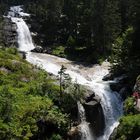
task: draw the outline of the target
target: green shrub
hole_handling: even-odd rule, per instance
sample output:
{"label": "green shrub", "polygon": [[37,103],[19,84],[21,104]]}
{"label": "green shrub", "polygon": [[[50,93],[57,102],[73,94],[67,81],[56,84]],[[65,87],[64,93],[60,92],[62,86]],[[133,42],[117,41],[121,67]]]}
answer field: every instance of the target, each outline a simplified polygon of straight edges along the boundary
{"label": "green shrub", "polygon": [[[67,130],[67,114],[61,112],[60,108],[54,105],[52,99],[56,98],[54,95],[58,93],[57,87],[52,79],[48,75],[44,70],[38,69],[19,57],[15,49],[11,48],[5,49],[7,50],[0,49],[0,106],[0,139],[2,140],[7,139],[5,140],[18,139],[24,139],[29,140],[32,136],[37,135],[41,135],[38,133],[42,133],[43,128],[39,130],[38,123],[40,121],[44,122],[44,125],[48,123],[54,125],[58,130],[56,131],[60,132],[60,135],[65,135]],[[50,137],[46,135],[45,138]],[[50,99],[50,93],[52,97]],[[56,132],[51,132],[54,133]]]}
{"label": "green shrub", "polygon": [[115,137],[114,136],[113,140],[132,140],[132,139],[134,140],[139,137],[140,127],[140,114],[136,115],[131,115],[125,116],[120,119],[120,124],[118,128],[117,129],[117,133]]}
{"label": "green shrub", "polygon": [[75,39],[71,36],[70,35],[67,41],[67,46],[71,47],[76,45],[76,43]]}
{"label": "green shrub", "polygon": [[12,47],[6,48],[7,53],[10,54],[16,55],[18,52],[17,48],[13,46],[14,47],[10,46]]}
{"label": "green shrub", "polygon": [[124,104],[124,110],[125,114],[134,114],[135,110],[134,105],[135,99],[132,97],[128,97],[130,98],[127,98]]}
{"label": "green shrub", "polygon": [[52,140],[62,140],[62,137],[58,134],[53,134],[51,138],[49,139]]}

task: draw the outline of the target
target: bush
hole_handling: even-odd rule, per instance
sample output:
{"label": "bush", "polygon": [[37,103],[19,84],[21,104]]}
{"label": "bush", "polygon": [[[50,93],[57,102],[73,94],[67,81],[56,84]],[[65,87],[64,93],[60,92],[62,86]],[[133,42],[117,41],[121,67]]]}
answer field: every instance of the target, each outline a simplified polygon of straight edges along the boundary
{"label": "bush", "polygon": [[68,47],[72,47],[76,45],[76,43],[75,39],[71,36],[70,35],[67,41],[67,45]]}
{"label": "bush", "polygon": [[62,137],[58,134],[53,134],[53,136],[49,139],[52,140],[62,140]]}
{"label": "bush", "polygon": [[[52,100],[54,97],[53,95],[58,92],[57,87],[53,82],[54,82],[48,75],[44,70],[38,69],[19,57],[17,53],[15,48],[9,48],[5,50],[0,49],[0,106],[0,139],[2,140],[7,139],[5,140],[18,139],[24,139],[28,140],[32,137],[38,135],[38,138],[42,134],[45,129],[44,127],[47,127],[47,124],[50,124],[56,128],[60,135],[65,135],[68,127],[67,122],[67,115],[61,111],[59,107],[55,106]],[[43,126],[40,128],[38,125],[39,122],[43,122]],[[49,136],[45,133],[43,138],[49,138]],[[52,94],[52,99],[49,96],[49,94]],[[47,130],[51,128],[47,128]]]}
{"label": "bush", "polygon": [[140,114],[136,115],[133,115],[125,116],[121,118],[119,127],[117,128],[117,132],[116,136],[112,139],[115,140],[132,140],[132,139],[134,140],[138,138],[139,137],[140,127]]}
{"label": "bush", "polygon": [[135,110],[134,105],[135,99],[132,97],[128,97],[130,98],[127,98],[124,104],[124,113],[127,114],[134,114]]}
{"label": "bush", "polygon": [[12,46],[6,49],[7,53],[11,54],[16,55],[18,52],[17,48],[13,46],[12,48]]}

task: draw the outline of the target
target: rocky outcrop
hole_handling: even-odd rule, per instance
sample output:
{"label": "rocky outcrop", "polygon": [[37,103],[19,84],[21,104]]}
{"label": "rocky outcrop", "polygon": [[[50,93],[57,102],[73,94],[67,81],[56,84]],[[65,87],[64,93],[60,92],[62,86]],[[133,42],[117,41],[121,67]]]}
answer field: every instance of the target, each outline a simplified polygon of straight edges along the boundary
{"label": "rocky outcrop", "polygon": [[32,51],[31,49],[31,52],[40,53],[46,53],[50,54],[52,51],[51,52],[50,48],[44,48],[40,46],[36,46]]}
{"label": "rocky outcrop", "polygon": [[134,91],[136,91],[140,93],[140,74],[137,78],[134,88]]}
{"label": "rocky outcrop", "polygon": [[104,117],[103,111],[100,103],[100,99],[98,97],[94,97],[92,101],[89,102],[84,104],[84,106],[86,114],[87,122],[89,122],[92,129],[94,133],[94,135],[98,136],[102,135],[105,126]]}
{"label": "rocky outcrop", "polygon": [[114,91],[118,92],[124,101],[128,96],[130,96],[132,92],[130,85],[128,83],[129,80],[128,77],[124,76],[125,77],[121,76],[123,77],[116,78],[116,82],[111,82],[110,85],[111,90]]}
{"label": "rocky outcrop", "polygon": [[100,100],[99,96],[95,95],[95,93],[93,91],[89,90],[87,90],[86,93],[85,99],[85,103],[83,105],[85,109],[87,122],[91,123],[90,124],[90,126],[95,134],[93,135],[100,136],[102,133],[105,125],[104,122],[104,116],[102,108],[100,103],[101,99]]}
{"label": "rocky outcrop", "polygon": [[101,79],[104,81],[113,80],[114,78],[113,74],[111,73],[110,73],[106,75]]}
{"label": "rocky outcrop", "polygon": [[40,46],[36,46],[32,51],[31,49],[31,52],[42,53],[43,53],[44,49]]}
{"label": "rocky outcrop", "polygon": [[[131,117],[129,118],[129,122],[125,121],[124,121],[121,119],[119,126],[116,128],[114,130],[109,139],[110,140],[115,140],[121,138],[119,137],[124,137],[124,139],[130,139],[130,136],[132,140],[138,140],[140,139],[139,136],[139,125],[137,125],[139,121],[139,119],[137,120],[136,118],[138,114],[139,116],[140,108],[140,77],[139,75],[136,81],[135,85],[133,89],[133,93],[132,90],[131,91],[130,87],[123,87],[120,91],[119,93],[123,96],[122,97],[126,98],[129,94],[129,92],[132,97],[132,93],[135,100],[134,104],[132,104],[134,110],[135,108],[135,111],[132,111],[131,114],[127,113],[124,117],[126,117],[128,119],[127,117]],[[128,127],[131,131],[130,130],[129,134],[121,131],[124,129],[125,131],[126,127]],[[134,124],[136,121],[137,123],[134,126]],[[129,104],[131,105],[131,101]],[[132,122],[133,120],[133,124]],[[136,96],[137,95],[139,96]]]}
{"label": "rocky outcrop", "polygon": [[[102,135],[105,125],[104,120],[104,116],[102,108],[100,103],[101,99],[96,95],[95,94],[94,92],[89,89],[87,89],[85,93],[85,96],[83,106],[85,110],[86,117],[86,121],[88,122],[90,127],[94,133],[95,136],[99,136]],[[78,120],[77,125],[72,125],[73,127],[69,130],[68,134],[68,138],[70,138],[67,140],[81,140],[80,123]],[[75,113],[76,115],[76,112]],[[77,114],[78,116],[78,113]]]}
{"label": "rocky outcrop", "polygon": [[68,140],[80,140],[80,135],[79,128],[80,127],[76,126],[74,127],[73,127],[69,130],[68,135]]}
{"label": "rocky outcrop", "polygon": [[5,17],[4,20],[4,30],[3,28],[4,32],[4,39],[7,46],[17,46],[17,31],[16,33],[17,28],[16,24],[12,22],[11,18],[7,17]]}

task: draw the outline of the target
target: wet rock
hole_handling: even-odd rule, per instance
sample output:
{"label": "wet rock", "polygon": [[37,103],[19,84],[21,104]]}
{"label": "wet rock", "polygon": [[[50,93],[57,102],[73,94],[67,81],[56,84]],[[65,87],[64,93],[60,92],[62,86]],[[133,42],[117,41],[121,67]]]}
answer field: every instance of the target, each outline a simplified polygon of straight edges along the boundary
{"label": "wet rock", "polygon": [[80,138],[79,127],[77,126],[75,127],[73,127],[69,130],[68,135],[68,140],[80,140]]}
{"label": "wet rock", "polygon": [[86,106],[90,108],[92,108],[96,106],[96,105],[100,103],[101,102],[99,102],[95,100],[93,102],[93,100],[89,102],[84,104],[84,106]]}
{"label": "wet rock", "polygon": [[130,94],[131,96],[132,91],[130,87],[128,86],[121,88],[119,92],[119,93],[123,100],[125,100]]}
{"label": "wet rock", "polygon": [[98,136],[102,135],[102,134],[104,130],[105,124],[104,120],[104,116],[102,108],[100,102],[100,97],[99,99],[96,95],[93,100],[87,103],[86,103],[83,105],[85,109],[87,121],[88,122],[90,123],[90,126],[95,134],[93,135]]}
{"label": "wet rock", "polygon": [[104,81],[113,80],[114,78],[112,73],[110,73],[106,75],[101,79]]}
{"label": "wet rock", "polygon": [[92,92],[92,94],[85,97],[85,101],[88,102],[92,101],[95,96],[95,93]]}
{"label": "wet rock", "polygon": [[91,101],[93,98],[94,96],[95,98],[95,93],[91,90],[86,87],[85,87],[84,100],[87,102]]}
{"label": "wet rock", "polygon": [[26,59],[26,52],[22,51],[19,51],[19,54],[22,59]]}
{"label": "wet rock", "polygon": [[43,53],[43,48],[40,46],[35,47],[32,51],[31,49],[31,52],[42,53]]}
{"label": "wet rock", "polygon": [[115,128],[109,138],[109,140],[114,140],[114,139],[117,135],[117,128]]}
{"label": "wet rock", "polygon": [[129,80],[127,76],[120,76],[122,77],[115,78],[116,83],[115,81],[115,83],[110,83],[110,87],[112,91],[116,91],[119,92],[123,87],[127,87],[128,86],[128,82]]}
{"label": "wet rock", "polygon": [[119,92],[123,87],[123,85],[119,83],[110,83],[110,87],[112,91],[116,91]]}
{"label": "wet rock", "polygon": [[48,47],[46,47],[44,51],[44,53],[52,54],[52,49]]}
{"label": "wet rock", "polygon": [[134,91],[135,91],[140,93],[140,76],[138,76],[134,87]]}

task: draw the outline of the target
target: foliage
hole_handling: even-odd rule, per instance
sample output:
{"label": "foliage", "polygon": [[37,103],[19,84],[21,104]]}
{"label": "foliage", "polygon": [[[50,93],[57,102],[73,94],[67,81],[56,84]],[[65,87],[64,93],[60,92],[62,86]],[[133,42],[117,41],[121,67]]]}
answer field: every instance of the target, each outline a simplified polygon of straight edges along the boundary
{"label": "foliage", "polygon": [[124,105],[124,113],[127,114],[134,114],[135,113],[134,102],[135,104],[135,99],[132,97],[130,97],[126,99]]}
{"label": "foliage", "polygon": [[52,135],[51,139],[49,140],[62,140],[62,138],[59,134],[55,135],[56,134]]}
{"label": "foliage", "polygon": [[60,57],[66,57],[65,51],[65,47],[63,46],[55,46],[54,48],[53,46],[52,54]]}
{"label": "foliage", "polygon": [[60,88],[60,96],[62,96],[63,92],[63,90],[65,90],[71,82],[71,78],[70,78],[69,74],[65,73],[66,69],[62,64],[61,70],[60,68],[60,71],[58,71],[59,76]]}
{"label": "foliage", "polygon": [[131,80],[130,84],[134,84],[134,82],[136,78],[139,74],[140,64],[140,54],[138,50],[134,50],[134,45],[133,40],[134,34],[134,30],[131,26],[131,28],[128,28],[128,29],[122,36],[118,37],[114,45],[113,44],[113,48],[111,60],[113,64],[112,70],[115,74],[116,73],[120,71],[127,74]]}
{"label": "foliage", "polygon": [[60,103],[61,107],[63,110],[65,112],[71,115],[72,112],[71,111],[75,108],[77,107],[77,101],[79,101],[83,98],[84,92],[84,88],[75,81],[74,83],[72,82],[70,77],[69,74],[66,73],[66,69],[62,64],[62,66],[59,72],[58,71],[59,76],[60,88]]}
{"label": "foliage", "polygon": [[134,140],[138,138],[139,137],[140,127],[140,120],[139,122],[140,118],[140,114],[136,115],[131,115],[125,116],[121,118],[119,127],[117,129],[117,133],[113,140],[130,140],[134,139]]}
{"label": "foliage", "polygon": [[[56,86],[45,71],[40,69],[40,70],[30,64],[21,58],[18,54],[16,48],[9,48],[4,50],[0,48],[0,106],[0,139],[4,139],[8,140],[13,139],[28,139],[36,135],[40,135],[40,133],[44,130],[39,128],[41,120],[45,124],[49,124],[54,125],[57,130],[53,130],[52,133],[60,133],[60,135],[64,136],[67,130],[67,115],[61,112],[60,108],[54,105],[53,100],[47,96],[52,93],[54,94],[58,92]],[[46,133],[43,137],[49,137]]]}
{"label": "foliage", "polygon": [[70,35],[67,41],[67,46],[72,47],[74,47],[76,43],[75,42],[74,38],[71,36]]}

